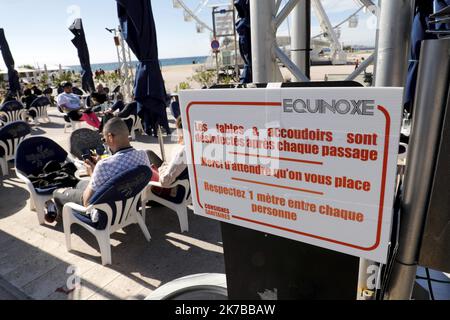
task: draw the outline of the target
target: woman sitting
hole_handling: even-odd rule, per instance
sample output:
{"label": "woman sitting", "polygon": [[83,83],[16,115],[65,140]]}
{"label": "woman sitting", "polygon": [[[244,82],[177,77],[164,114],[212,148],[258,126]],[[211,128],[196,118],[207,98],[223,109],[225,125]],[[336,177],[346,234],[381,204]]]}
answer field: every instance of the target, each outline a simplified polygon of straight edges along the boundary
{"label": "woman sitting", "polygon": [[172,160],[169,162],[164,162],[152,151],[147,151],[153,172],[153,179],[159,181],[162,187],[152,187],[152,192],[160,197],[172,202],[181,203],[185,191],[184,188],[178,186],[174,188],[169,187],[177,180],[184,177],[188,178],[186,154],[183,136],[182,124],[181,117],[177,117],[176,125],[179,137],[178,144],[174,150]]}

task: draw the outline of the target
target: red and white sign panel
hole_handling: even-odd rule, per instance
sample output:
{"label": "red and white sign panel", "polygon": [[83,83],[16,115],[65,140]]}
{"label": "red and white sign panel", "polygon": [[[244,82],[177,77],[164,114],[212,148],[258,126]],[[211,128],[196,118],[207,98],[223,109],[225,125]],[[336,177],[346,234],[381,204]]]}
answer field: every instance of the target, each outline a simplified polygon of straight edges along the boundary
{"label": "red and white sign panel", "polygon": [[180,95],[193,202],[195,213],[202,216],[380,262],[386,263],[390,238],[401,119],[403,89],[398,88],[275,88],[271,89],[205,90],[182,91]]}

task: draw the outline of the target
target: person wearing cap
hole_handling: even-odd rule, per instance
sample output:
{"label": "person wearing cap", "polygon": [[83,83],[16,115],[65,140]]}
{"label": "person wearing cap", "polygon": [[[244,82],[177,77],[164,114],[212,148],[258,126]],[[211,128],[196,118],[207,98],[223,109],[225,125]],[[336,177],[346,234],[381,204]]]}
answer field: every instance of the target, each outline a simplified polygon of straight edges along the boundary
{"label": "person wearing cap", "polygon": [[69,118],[74,121],[78,121],[82,118],[82,114],[80,111],[82,107],[81,102],[79,96],[75,95],[72,90],[72,83],[65,80],[61,85],[63,89],[62,93],[58,95],[57,100],[57,104],[61,109],[64,113],[66,113]]}

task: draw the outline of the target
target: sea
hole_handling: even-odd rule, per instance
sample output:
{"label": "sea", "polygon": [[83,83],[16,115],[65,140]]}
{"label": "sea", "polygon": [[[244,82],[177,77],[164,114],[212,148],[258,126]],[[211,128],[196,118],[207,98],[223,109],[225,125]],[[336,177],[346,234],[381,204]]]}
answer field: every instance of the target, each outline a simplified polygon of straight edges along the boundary
{"label": "sea", "polygon": [[[160,59],[160,64],[162,67],[167,66],[190,65],[188,64],[201,64],[205,63],[208,57],[206,56],[196,56],[194,57],[173,58],[167,59]],[[91,64],[91,68],[93,71],[101,69],[105,71],[113,71],[119,69],[119,65],[116,61],[111,63],[107,63]],[[81,72],[81,65],[74,65],[72,66],[67,66],[67,68],[76,72]],[[138,61],[132,61],[131,63],[133,66],[138,64]]]}

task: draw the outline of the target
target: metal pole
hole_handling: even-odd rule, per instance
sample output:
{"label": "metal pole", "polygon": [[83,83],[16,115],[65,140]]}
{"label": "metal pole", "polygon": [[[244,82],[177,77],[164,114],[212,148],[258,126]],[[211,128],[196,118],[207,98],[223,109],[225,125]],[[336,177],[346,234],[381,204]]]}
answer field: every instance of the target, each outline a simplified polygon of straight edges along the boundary
{"label": "metal pole", "polygon": [[450,75],[450,39],[443,40],[428,40],[423,42],[422,47],[414,111],[413,128],[410,140],[404,186],[404,195],[402,203],[402,220],[400,228],[398,253],[394,264],[392,276],[387,289],[386,298],[392,300],[402,300],[411,298],[417,270],[421,240],[427,212],[434,174],[444,114],[450,91],[449,85]]}
{"label": "metal pole", "polygon": [[131,101],[132,92],[131,85],[129,68],[127,60],[125,44],[125,40],[123,36],[122,31],[120,31],[120,39],[122,55],[122,62],[124,70],[124,75],[123,75],[125,80],[124,83],[125,88],[124,93],[124,97],[126,101]]}
{"label": "metal pole", "polygon": [[414,0],[398,0],[394,1],[382,1],[379,22],[380,29],[379,33],[377,53],[377,69],[376,73],[375,86],[380,87],[401,87],[405,85],[408,63],[410,44],[410,39],[412,24],[414,13]]}
{"label": "metal pole", "polygon": [[162,134],[161,125],[158,124],[158,139],[160,147],[161,154],[161,158],[164,163],[166,161],[166,157],[164,144],[164,140]]}
{"label": "metal pole", "polygon": [[235,74],[236,78],[235,81],[238,82],[239,82],[240,76],[240,72],[238,56],[238,42],[237,38],[236,21],[236,8],[234,5],[234,1],[232,0],[231,3],[233,4],[231,4],[233,8],[233,31],[234,37],[235,57]]}
{"label": "metal pole", "polygon": [[[301,0],[297,6],[293,9],[292,16],[292,27],[291,52],[292,61],[303,73],[306,77],[310,78],[310,54],[311,32],[311,0]],[[301,81],[301,79],[296,77],[296,81]]]}
{"label": "metal pole", "polygon": [[274,0],[250,0],[251,24],[252,54],[253,76],[253,82],[258,83],[264,83],[280,81],[282,79],[280,71],[276,62],[275,55],[273,49],[276,42],[276,30],[274,20],[276,6]]}
{"label": "metal pole", "polygon": [[[407,69],[409,56],[410,40],[414,9],[414,0],[398,0],[394,1],[384,0],[380,4],[380,15],[378,19],[379,30],[377,32],[376,66],[375,71],[376,76],[375,87],[403,87],[406,81]],[[369,291],[373,291],[377,288],[368,288],[367,280],[373,275],[369,272],[370,269],[379,270],[379,264],[370,260],[360,259],[360,270],[358,282],[358,299],[367,299],[359,294]]]}
{"label": "metal pole", "polygon": [[130,68],[130,73],[131,79],[134,79],[135,77],[133,65],[131,62],[132,62],[131,57],[131,50],[129,46],[127,44],[128,58],[127,64],[128,62],[130,67],[129,70]]}
{"label": "metal pole", "polygon": [[119,48],[120,44],[120,39],[118,35],[117,34],[118,31],[115,28],[114,31],[114,41],[117,53],[118,59],[119,69],[118,67],[119,75],[120,77],[121,75],[121,69],[120,67],[121,61]]}
{"label": "metal pole", "polygon": [[[214,40],[217,40],[217,36],[216,21],[216,11],[217,7],[213,7],[212,11],[213,29],[213,36]],[[218,51],[215,51],[216,68],[217,78],[217,85],[219,82],[219,74],[220,72],[218,55]]]}

